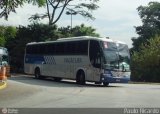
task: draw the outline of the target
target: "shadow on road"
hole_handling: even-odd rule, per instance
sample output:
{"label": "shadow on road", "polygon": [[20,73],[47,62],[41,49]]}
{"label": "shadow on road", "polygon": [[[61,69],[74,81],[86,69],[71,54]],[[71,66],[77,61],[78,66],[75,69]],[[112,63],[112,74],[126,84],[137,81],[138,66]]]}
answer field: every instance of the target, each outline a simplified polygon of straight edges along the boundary
{"label": "shadow on road", "polygon": [[[32,85],[46,86],[49,87],[106,87],[101,84],[98,85],[93,83],[88,82],[84,85],[80,85],[76,84],[76,82],[72,80],[64,80],[57,82],[53,80],[55,79],[51,78],[37,79],[33,78],[35,77],[30,75],[25,75],[21,74],[23,75],[13,75],[8,79],[11,80],[18,82],[27,84]],[[105,88],[117,87],[121,87],[120,85],[116,86],[114,85],[110,85],[107,87]]]}

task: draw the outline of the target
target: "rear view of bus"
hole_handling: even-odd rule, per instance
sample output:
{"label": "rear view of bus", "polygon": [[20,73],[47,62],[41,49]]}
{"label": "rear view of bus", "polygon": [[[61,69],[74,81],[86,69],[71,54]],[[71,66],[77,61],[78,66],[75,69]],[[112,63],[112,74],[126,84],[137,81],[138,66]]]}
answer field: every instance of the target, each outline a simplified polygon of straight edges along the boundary
{"label": "rear view of bus", "polygon": [[104,41],[102,42],[104,58],[103,68],[103,72],[101,76],[101,81],[102,81],[104,85],[108,85],[110,83],[128,83],[128,82],[130,79],[130,56],[128,47],[125,43],[118,41],[112,41],[114,42],[108,41]]}

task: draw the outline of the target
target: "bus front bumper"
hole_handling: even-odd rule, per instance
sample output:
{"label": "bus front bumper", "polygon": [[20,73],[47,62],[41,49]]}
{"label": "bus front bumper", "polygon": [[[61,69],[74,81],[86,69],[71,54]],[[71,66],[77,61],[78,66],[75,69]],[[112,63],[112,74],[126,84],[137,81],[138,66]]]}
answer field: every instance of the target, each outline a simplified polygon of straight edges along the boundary
{"label": "bus front bumper", "polygon": [[122,76],[124,77],[120,76],[122,77],[118,77],[108,76],[104,74],[102,75],[101,76],[101,82],[115,83],[128,83],[130,81],[130,77]]}

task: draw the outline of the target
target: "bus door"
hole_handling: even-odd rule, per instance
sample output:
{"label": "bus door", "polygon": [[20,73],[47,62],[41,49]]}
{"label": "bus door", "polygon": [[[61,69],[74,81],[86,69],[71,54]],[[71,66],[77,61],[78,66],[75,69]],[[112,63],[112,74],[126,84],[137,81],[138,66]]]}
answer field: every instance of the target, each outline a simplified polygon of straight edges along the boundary
{"label": "bus door", "polygon": [[90,66],[91,71],[90,75],[93,76],[93,80],[96,81],[100,81],[101,69],[101,55],[100,51],[101,53],[100,48],[99,41],[91,40],[90,42],[89,55],[90,59],[91,67]]}

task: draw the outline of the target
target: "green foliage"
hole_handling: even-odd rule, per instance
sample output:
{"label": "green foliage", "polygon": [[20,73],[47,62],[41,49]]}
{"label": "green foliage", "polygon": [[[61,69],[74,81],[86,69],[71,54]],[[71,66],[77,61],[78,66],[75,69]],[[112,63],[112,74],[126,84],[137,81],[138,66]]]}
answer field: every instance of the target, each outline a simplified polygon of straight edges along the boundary
{"label": "green foliage", "polygon": [[40,7],[44,6],[46,2],[46,0],[0,0],[0,10],[1,10],[0,14],[0,18],[1,18],[3,17],[7,20],[10,13],[11,12],[17,13],[16,12],[16,8],[21,7],[25,4],[23,3],[32,3],[34,5],[38,5]]}
{"label": "green foliage", "polygon": [[28,3],[32,3],[34,5],[38,5],[38,7],[40,7],[45,6],[46,2],[46,0],[24,0]]}
{"label": "green foliage", "polygon": [[11,39],[15,38],[17,31],[16,27],[8,26],[8,28],[7,26],[4,34],[7,39]]}
{"label": "green foliage", "polygon": [[155,35],[160,35],[160,3],[158,2],[151,2],[146,6],[142,6],[138,7],[138,11],[141,19],[142,19],[142,26],[135,27],[136,29],[136,31],[139,36],[138,38],[132,38],[133,43],[133,47],[131,50],[132,58],[132,62],[131,66],[132,70],[132,80],[143,81],[156,81],[160,82],[160,70],[159,72],[160,66],[160,50],[159,52],[160,46],[160,37]]}
{"label": "green foliage", "polygon": [[88,27],[83,24],[79,25],[81,26],[75,26],[75,27],[71,29],[70,26],[66,27],[62,27],[58,29],[58,30],[60,34],[59,38],[60,36],[61,38],[64,37],[69,37],[84,36],[93,36],[97,37],[100,35],[96,33],[96,29],[95,29],[90,26]]}
{"label": "green foliage", "polygon": [[4,26],[0,26],[0,46],[4,46],[5,44],[5,35],[4,37],[5,31],[5,27]]}
{"label": "green foliage", "polygon": [[5,43],[5,41],[4,37],[0,37],[0,46],[2,46],[3,47]]}
{"label": "green foliage", "polygon": [[98,7],[97,2],[100,0],[46,0],[46,7],[47,13],[43,14],[38,14],[32,15],[29,19],[30,21],[44,19],[44,18],[48,18],[49,22],[49,25],[52,25],[56,23],[60,18],[65,11],[67,15],[76,15],[78,14],[86,18],[91,19],[95,19],[92,14],[92,10],[93,11],[99,8],[99,5]]}
{"label": "green foliage", "polygon": [[0,46],[4,46],[8,44],[5,43],[7,43],[11,40],[13,40],[11,39],[15,37],[17,32],[15,27],[7,26],[9,27],[1,26],[0,27]]}
{"label": "green foliage", "polygon": [[23,72],[23,68],[24,54],[25,47],[27,43],[32,42],[37,42],[49,40],[56,40],[54,39],[58,37],[56,35],[57,31],[57,27],[56,25],[52,26],[48,26],[48,25],[34,23],[34,24],[26,26],[28,27],[20,26],[17,29],[17,33],[14,39],[10,42],[8,42],[8,45],[6,45],[10,54],[10,63],[13,69],[12,70],[12,71],[17,72]]}
{"label": "green foliage", "polygon": [[138,11],[143,23],[142,26],[135,27],[136,29],[136,31],[139,36],[140,37],[132,39],[133,43],[133,49],[131,50],[138,51],[139,51],[140,48],[139,47],[142,43],[147,42],[147,40],[151,38],[152,36],[153,38],[156,34],[160,34],[160,3],[158,2],[151,2],[147,5],[149,6],[142,6],[138,7]]}
{"label": "green foliage", "polygon": [[82,16],[87,18],[94,19],[93,15],[91,14],[94,9],[95,11],[98,7],[97,2],[100,0],[1,0],[0,3],[0,10],[1,10],[0,14],[0,18],[4,17],[7,20],[10,13],[11,12],[17,13],[16,12],[16,8],[21,7],[25,4],[23,3],[27,3],[31,4],[36,5],[39,7],[46,7],[46,9],[47,13],[43,14],[36,14],[32,16],[28,19],[32,20],[30,21],[43,19],[45,18],[48,18],[49,20],[49,25],[54,25],[60,18],[64,12],[64,11],[69,12],[71,12],[71,16],[73,11],[74,13],[75,11],[77,15],[78,14],[82,15]]}
{"label": "green foliage", "polygon": [[97,36],[98,38],[99,34],[95,33],[96,29],[95,29],[90,26],[91,27],[87,27],[83,24],[79,25],[81,26],[75,26],[72,30],[72,35],[75,36]]}
{"label": "green foliage", "polygon": [[140,47],[140,51],[138,52],[134,52],[132,56],[132,78],[133,80],[146,81],[153,81],[160,82],[160,69],[159,71],[160,67],[160,36],[155,36],[157,37],[154,37],[148,40],[148,43],[143,43]]}
{"label": "green foliage", "polygon": [[0,3],[0,9],[3,11],[0,13],[0,17],[5,17],[5,19],[8,19],[8,16],[10,12],[16,12],[15,8],[19,7],[17,6],[22,6],[24,1],[25,0],[1,0]]}

